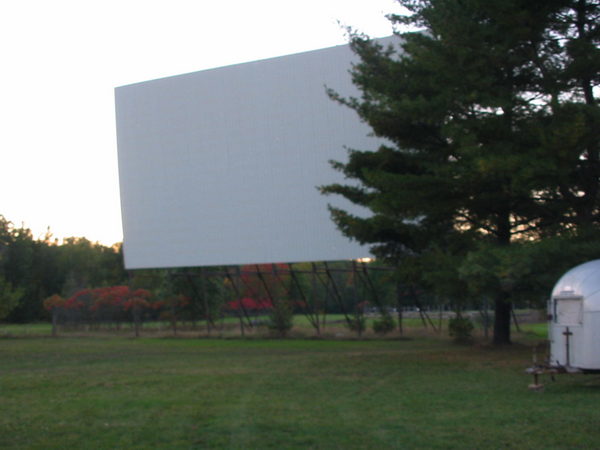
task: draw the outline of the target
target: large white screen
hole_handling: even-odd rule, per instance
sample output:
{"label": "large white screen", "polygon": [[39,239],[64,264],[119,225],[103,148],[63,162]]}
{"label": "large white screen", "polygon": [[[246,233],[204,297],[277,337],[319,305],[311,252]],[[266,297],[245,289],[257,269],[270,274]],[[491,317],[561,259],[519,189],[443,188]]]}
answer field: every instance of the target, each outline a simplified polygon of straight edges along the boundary
{"label": "large white screen", "polygon": [[347,45],[309,52],[181,75],[117,88],[115,92],[125,264],[128,269],[260,263],[338,260],[369,256],[368,250],[343,236],[331,221],[327,207],[328,203],[362,214],[355,206],[340,198],[321,196],[316,186],[345,181],[327,162],[332,159],[346,160],[346,148],[375,149],[378,144],[353,111],[329,99],[324,86],[331,87],[345,96],[357,94],[348,72],[354,56]]}

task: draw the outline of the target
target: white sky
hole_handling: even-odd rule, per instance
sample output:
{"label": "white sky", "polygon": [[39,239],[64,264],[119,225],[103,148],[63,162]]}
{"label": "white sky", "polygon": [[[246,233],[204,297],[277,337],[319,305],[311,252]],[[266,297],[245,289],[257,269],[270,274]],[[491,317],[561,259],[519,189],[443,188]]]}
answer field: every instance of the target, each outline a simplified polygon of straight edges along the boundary
{"label": "white sky", "polygon": [[280,0],[102,0],[23,0],[2,2],[0,6],[0,39],[2,43],[0,81],[0,150],[1,154],[0,213],[16,224],[31,228],[35,237],[43,236],[48,226],[55,237],[82,236],[108,245],[122,240],[114,114],[114,88],[123,85],[183,73],[321,48],[346,43],[345,34],[338,22],[349,25],[374,37],[388,36],[393,30],[383,14],[400,11],[394,0],[304,0],[300,2]]}

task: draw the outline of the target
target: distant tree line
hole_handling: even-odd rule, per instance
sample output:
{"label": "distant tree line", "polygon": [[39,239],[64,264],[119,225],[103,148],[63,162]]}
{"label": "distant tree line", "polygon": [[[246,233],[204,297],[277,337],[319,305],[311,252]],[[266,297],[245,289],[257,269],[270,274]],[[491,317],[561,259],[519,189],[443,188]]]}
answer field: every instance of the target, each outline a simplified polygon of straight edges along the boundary
{"label": "distant tree line", "polygon": [[30,229],[24,226],[18,227],[0,215],[0,318],[12,322],[30,322],[47,320],[48,316],[42,304],[44,299],[55,294],[67,297],[84,288],[124,284],[128,278],[123,266],[121,245],[110,247],[92,242],[85,238],[72,237],[63,240],[62,245],[54,240],[49,232],[42,238],[35,239]]}
{"label": "distant tree line", "polygon": [[171,328],[175,335],[182,326],[194,329],[204,328],[209,335],[212,330],[223,330],[224,320],[229,318],[227,327],[239,326],[241,334],[257,326],[266,326],[276,335],[285,336],[292,327],[294,315],[304,315],[318,336],[327,322],[327,314],[337,313],[343,316],[342,322],[359,334],[365,330],[365,314],[378,313],[386,318],[387,332],[394,328],[394,320],[390,320],[400,298],[404,299],[400,309],[416,304],[413,296],[398,295],[393,273],[389,270],[370,270],[370,276],[364,267],[346,261],[327,264],[298,263],[293,265],[277,264],[137,270],[129,273],[125,284],[99,287],[86,287],[68,295],[55,294],[43,300],[43,307],[54,326],[54,332],[60,327],[94,330],[105,329],[119,330],[126,321],[133,326],[137,335],[143,322],[159,322]]}
{"label": "distant tree line", "polygon": [[[15,323],[50,321],[57,327],[96,329],[120,329],[125,322],[131,324],[137,335],[144,321],[161,322],[176,334],[181,326],[196,328],[203,327],[208,333],[223,326],[224,319],[229,318],[229,326],[239,326],[241,335],[256,326],[268,326],[275,334],[284,335],[292,328],[294,315],[303,315],[318,336],[331,320],[327,314],[341,314],[341,323],[359,335],[366,330],[366,317],[370,314],[379,316],[373,331],[386,333],[395,327],[402,329],[402,311],[413,309],[419,311],[424,324],[434,326],[426,311],[452,310],[459,313],[466,309],[479,310],[488,321],[489,299],[443,289],[443,272],[438,283],[417,285],[402,282],[402,273],[412,267],[387,267],[377,261],[367,264],[349,261],[326,263],[269,264],[203,268],[199,267],[126,271],[123,265],[121,244],[109,247],[81,238],[67,238],[60,244],[48,234],[37,240],[25,226],[17,227],[0,215],[0,320]],[[559,272],[552,270],[538,274],[530,267],[527,272],[530,276],[529,285],[520,287],[523,295],[515,300],[515,307],[541,307]],[[525,268],[534,259],[524,259]],[[411,270],[422,270],[418,265]]]}
{"label": "distant tree line", "polygon": [[342,314],[346,325],[360,333],[364,330],[364,313],[376,311],[389,318],[392,311],[417,305],[424,309],[437,307],[441,300],[413,288],[397,287],[394,271],[373,269],[378,263],[371,263],[367,274],[364,265],[356,264],[353,271],[350,261],[318,265],[307,263],[288,265],[251,265],[232,267],[152,269],[127,272],[123,265],[121,244],[110,247],[81,238],[66,238],[61,244],[48,233],[43,238],[35,238],[29,228],[15,225],[0,215],[0,320],[15,323],[51,321],[56,325],[96,327],[119,327],[124,321],[138,325],[147,320],[166,322],[176,333],[178,324],[185,322],[193,326],[200,324],[210,330],[216,328],[224,317],[237,317],[242,331],[252,328],[264,317],[268,317],[268,325],[276,332],[284,334],[291,328],[293,314],[304,315],[319,335],[325,323],[327,314]]}

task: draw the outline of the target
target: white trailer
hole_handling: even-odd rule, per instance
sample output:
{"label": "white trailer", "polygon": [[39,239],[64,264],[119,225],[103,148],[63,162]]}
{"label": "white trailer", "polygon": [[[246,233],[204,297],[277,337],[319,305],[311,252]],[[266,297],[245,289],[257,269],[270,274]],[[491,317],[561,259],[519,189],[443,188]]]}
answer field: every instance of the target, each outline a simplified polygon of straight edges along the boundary
{"label": "white trailer", "polygon": [[548,330],[550,347],[547,361],[539,364],[534,349],[534,365],[525,371],[533,376],[533,383],[528,386],[533,390],[540,390],[544,387],[539,381],[539,375],[550,374],[554,380],[554,374],[567,373],[600,373],[600,258],[577,266],[565,273],[555,285],[548,303]]}
{"label": "white trailer", "polygon": [[564,274],[555,285],[548,303],[550,353],[550,366],[562,367],[569,371],[600,371],[600,258],[577,266]]}

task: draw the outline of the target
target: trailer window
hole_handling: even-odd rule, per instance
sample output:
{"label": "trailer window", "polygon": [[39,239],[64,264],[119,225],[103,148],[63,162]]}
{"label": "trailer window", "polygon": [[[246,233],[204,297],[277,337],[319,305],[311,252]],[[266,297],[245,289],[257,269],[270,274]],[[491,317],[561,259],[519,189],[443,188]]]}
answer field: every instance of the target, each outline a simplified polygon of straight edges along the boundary
{"label": "trailer window", "polygon": [[580,325],[582,322],[582,298],[556,298],[554,304],[555,311],[554,316],[555,322],[560,325]]}

